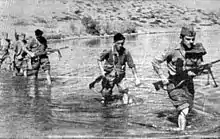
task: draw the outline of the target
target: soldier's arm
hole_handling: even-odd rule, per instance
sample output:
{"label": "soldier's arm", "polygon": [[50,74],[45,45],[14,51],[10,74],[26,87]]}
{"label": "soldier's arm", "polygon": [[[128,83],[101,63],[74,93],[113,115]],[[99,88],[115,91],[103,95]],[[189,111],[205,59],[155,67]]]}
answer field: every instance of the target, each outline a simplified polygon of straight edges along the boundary
{"label": "soldier's arm", "polygon": [[137,75],[137,72],[136,67],[133,60],[131,53],[128,51],[126,53],[126,58],[128,59],[126,59],[128,67],[131,68],[133,76],[134,76],[136,83],[134,84],[139,85],[140,83],[140,81]]}
{"label": "soldier's arm", "polygon": [[22,45],[22,50],[28,54],[29,56],[34,57],[35,55],[35,54],[27,49],[28,48],[29,48],[31,44],[27,43],[28,44]]}
{"label": "soldier's arm", "polygon": [[48,47],[47,45],[47,41],[44,37],[40,37],[40,38],[33,39],[32,45],[40,45],[40,48],[39,46],[36,52],[34,52],[35,56],[37,56],[46,55],[47,53],[47,51],[46,51]]}
{"label": "soldier's arm", "polygon": [[161,64],[166,61],[168,60],[168,58],[172,56],[172,49],[168,48],[169,49],[165,49],[165,51],[164,51],[161,53],[160,53],[154,57],[152,61],[152,65],[154,70],[161,79],[164,80],[165,83],[169,82],[168,81],[162,70]]}
{"label": "soldier's arm", "polygon": [[136,80],[137,78],[138,80],[136,67],[135,65],[132,57],[130,52],[128,50],[126,53],[126,58],[128,59],[126,59],[128,67],[131,68],[133,74]]}
{"label": "soldier's arm", "polygon": [[100,56],[97,60],[98,65],[101,73],[101,75],[105,76],[105,73],[102,63],[109,55],[109,51],[105,50],[100,54]]}
{"label": "soldier's arm", "polygon": [[8,52],[7,51],[9,48],[9,42],[5,40],[1,42],[3,43],[1,44],[2,46],[2,51]]}

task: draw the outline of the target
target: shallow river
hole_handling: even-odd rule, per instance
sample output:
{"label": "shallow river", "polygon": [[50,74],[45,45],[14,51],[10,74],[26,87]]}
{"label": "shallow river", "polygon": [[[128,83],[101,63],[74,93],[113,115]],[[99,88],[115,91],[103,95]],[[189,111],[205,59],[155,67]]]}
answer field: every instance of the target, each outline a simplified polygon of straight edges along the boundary
{"label": "shallow river", "polygon": [[[157,78],[152,70],[151,61],[154,55],[166,47],[171,46],[178,45],[179,41],[179,35],[173,32],[168,34],[153,34],[128,37],[126,39],[125,47],[131,51],[138,70],[138,74],[143,84],[139,88],[134,86],[133,78],[130,69],[127,69],[127,79],[126,84],[130,89],[130,93],[137,102],[137,105],[116,107],[103,107],[98,100],[100,98],[100,94],[94,91],[88,89],[88,85],[99,73],[96,60],[101,51],[112,46],[112,39],[75,40],[48,45],[54,48],[60,48],[65,46],[69,46],[69,48],[61,50],[63,56],[60,61],[56,54],[51,54],[50,58],[52,70],[51,72],[53,82],[52,86],[47,86],[44,73],[40,72],[39,81],[18,77],[12,78],[12,74],[8,72],[1,72],[0,85],[0,137],[15,138],[29,137],[33,138],[58,137],[122,137],[129,138],[133,137],[156,138],[168,138],[189,137],[193,138],[198,137],[220,137],[220,87],[214,88],[210,85],[205,87],[206,76],[202,76],[195,79],[195,86],[196,90],[195,101],[195,109],[189,116],[190,125],[185,132],[176,132],[167,130],[171,127],[176,127],[176,112],[168,98],[167,94],[162,91],[155,92],[152,84]],[[203,34],[198,33],[196,42],[202,42],[206,48],[208,53],[204,60],[208,62],[220,58],[219,54],[220,48],[220,32],[208,32]],[[219,85],[220,83],[220,63],[216,63],[213,67],[213,72]],[[94,90],[101,88],[98,84]]]}

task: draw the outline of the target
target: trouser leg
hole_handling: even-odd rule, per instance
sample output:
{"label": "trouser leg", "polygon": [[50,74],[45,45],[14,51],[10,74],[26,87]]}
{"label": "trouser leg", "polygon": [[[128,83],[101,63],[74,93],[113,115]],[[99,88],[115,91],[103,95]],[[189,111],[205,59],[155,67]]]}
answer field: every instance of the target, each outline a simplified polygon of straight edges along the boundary
{"label": "trouser leg", "polygon": [[45,71],[48,84],[51,85],[52,84],[51,79],[50,70],[47,70]]}
{"label": "trouser leg", "polygon": [[189,110],[188,106],[187,108],[185,108],[182,110],[180,112],[178,116],[178,126],[180,130],[185,130],[186,126],[186,121],[187,123],[186,117],[189,111]]}
{"label": "trouser leg", "polygon": [[124,80],[124,76],[121,77],[121,79],[120,77],[118,82],[120,83],[117,84],[118,90],[121,96],[122,103],[124,104],[128,104],[129,102],[129,98],[128,93],[129,89],[125,86]]}
{"label": "trouser leg", "polygon": [[103,103],[105,103],[110,100],[112,99],[112,94],[114,86],[114,84],[111,79],[113,79],[107,75],[106,76],[106,77],[102,79],[101,86],[102,84],[102,90],[100,92],[102,95]]}

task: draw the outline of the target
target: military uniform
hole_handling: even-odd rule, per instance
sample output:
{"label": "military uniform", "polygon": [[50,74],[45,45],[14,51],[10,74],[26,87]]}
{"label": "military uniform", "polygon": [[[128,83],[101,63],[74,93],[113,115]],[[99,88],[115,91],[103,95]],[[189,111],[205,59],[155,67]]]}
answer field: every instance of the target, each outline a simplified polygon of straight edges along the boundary
{"label": "military uniform", "polygon": [[[168,78],[170,82],[169,83],[167,87],[169,96],[172,101],[173,105],[178,109],[176,110],[181,110],[188,107],[191,109],[193,105],[193,101],[195,92],[194,88],[193,77],[188,75],[187,71],[196,66],[197,66],[203,61],[202,56],[206,53],[204,48],[203,48],[205,53],[196,57],[196,60],[193,60],[194,57],[188,56],[196,49],[194,48],[201,44],[196,44],[191,50],[187,51],[185,51],[181,45],[180,43],[180,47],[173,48],[169,48],[166,50],[160,55],[154,58],[153,62],[152,62],[154,69],[159,76],[162,76],[163,74],[160,64],[166,61],[167,63],[169,77]],[[183,82],[180,84],[181,81],[185,81]],[[196,53],[192,54],[195,55],[195,54]]]}
{"label": "military uniform", "polygon": [[108,97],[112,95],[112,91],[115,85],[117,85],[120,94],[123,95],[124,93],[128,93],[128,89],[124,87],[123,82],[123,80],[125,76],[126,64],[126,62],[130,69],[131,68],[135,67],[135,65],[133,61],[133,59],[129,51],[124,48],[124,50],[120,53],[118,52],[114,49],[108,50],[104,50],[101,54],[98,60],[99,61],[105,61],[104,66],[105,75],[105,79],[102,82],[102,84],[103,88],[101,92],[103,96],[104,97],[108,99]]}
{"label": "military uniform", "polygon": [[9,71],[12,63],[12,62],[11,58],[9,54],[10,44],[10,40],[8,39],[1,39],[0,44],[0,69],[3,64],[4,66],[4,68],[8,69]]}
{"label": "military uniform", "polygon": [[[49,70],[50,70],[50,62],[48,57],[45,53],[45,55],[38,56],[31,58],[31,62],[32,70],[37,74],[40,68],[41,67],[44,71]],[[44,52],[47,48],[47,42],[45,38],[43,37],[41,37],[37,39],[33,38],[29,41],[28,40],[27,49],[30,51],[36,54]]]}
{"label": "military uniform", "polygon": [[27,55],[26,52],[24,52],[22,47],[26,47],[24,46],[24,42],[20,40],[19,40],[14,43],[14,47],[13,48],[15,53],[14,58],[14,67],[17,72],[19,72],[21,68],[22,70],[23,68],[23,72],[24,71],[28,69],[27,60],[28,59],[25,59]]}

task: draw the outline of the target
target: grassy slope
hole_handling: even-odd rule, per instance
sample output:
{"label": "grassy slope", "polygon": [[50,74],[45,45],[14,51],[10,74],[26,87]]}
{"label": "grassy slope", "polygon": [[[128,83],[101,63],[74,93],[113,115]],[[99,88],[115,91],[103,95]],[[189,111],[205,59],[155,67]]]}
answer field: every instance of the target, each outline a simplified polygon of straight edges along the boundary
{"label": "grassy slope", "polygon": [[[86,28],[82,25],[81,20],[85,17],[91,16],[98,24],[98,28],[101,34],[112,33],[115,31],[126,32],[128,29],[135,28],[136,32],[144,32],[157,29],[162,30],[169,30],[177,27],[178,28],[185,23],[194,23],[198,29],[210,27],[215,29],[219,27],[220,21],[218,14],[219,14],[219,7],[217,6],[220,2],[212,0],[206,1],[193,0],[195,1],[187,0],[183,1],[177,0],[176,1],[170,0],[161,0],[157,1],[145,0],[98,0],[100,1],[94,0],[9,0],[7,3],[6,0],[1,0],[0,5],[0,9],[1,17],[0,21],[1,27],[1,31],[6,31],[12,34],[15,28],[19,31],[25,32],[30,35],[33,35],[33,31],[37,28],[43,29],[48,34],[62,34],[68,36],[72,36],[87,35]],[[209,13],[214,10],[216,14]]]}

